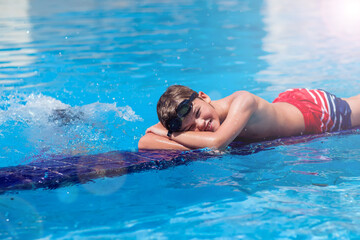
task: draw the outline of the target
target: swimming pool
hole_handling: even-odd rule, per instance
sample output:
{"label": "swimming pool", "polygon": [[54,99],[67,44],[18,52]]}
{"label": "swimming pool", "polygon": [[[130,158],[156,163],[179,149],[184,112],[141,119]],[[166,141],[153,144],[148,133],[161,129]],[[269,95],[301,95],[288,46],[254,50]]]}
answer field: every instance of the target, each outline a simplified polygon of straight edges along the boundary
{"label": "swimming pool", "polygon": [[[110,0],[16,1],[0,1],[2,12],[0,19],[0,131],[1,167],[25,165],[34,160],[45,160],[62,157],[92,155],[116,150],[137,151],[137,143],[147,127],[157,122],[155,108],[159,95],[171,84],[183,84],[207,93],[213,98],[223,97],[237,90],[247,90],[270,101],[281,91],[295,87],[322,88],[344,98],[360,93],[360,57],[359,6],[357,1],[316,1],[306,0],[286,2],[278,0],[251,1],[217,0],[156,0],[120,1]],[[42,189],[8,192],[0,195],[0,239],[39,239],[136,239],[241,238],[250,239],[283,238],[356,238],[360,236],[359,142],[360,135],[355,132],[347,135],[326,136],[293,144],[276,146],[249,154],[242,154],[241,149],[232,148],[224,152],[168,169],[143,171],[111,178],[101,178],[85,183],[54,189]]]}

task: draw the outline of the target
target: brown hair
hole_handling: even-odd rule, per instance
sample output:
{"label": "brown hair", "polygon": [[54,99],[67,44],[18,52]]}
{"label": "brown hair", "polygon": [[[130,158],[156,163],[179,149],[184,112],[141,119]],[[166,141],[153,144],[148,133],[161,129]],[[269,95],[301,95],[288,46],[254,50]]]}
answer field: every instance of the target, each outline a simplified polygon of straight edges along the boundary
{"label": "brown hair", "polygon": [[173,85],[167,88],[167,89],[162,95],[159,100],[157,104],[157,112],[159,120],[164,127],[167,128],[166,123],[168,120],[173,118],[177,116],[176,109],[179,104],[184,100],[190,98],[190,96],[194,93],[198,96],[197,92],[185,86],[179,85]]}

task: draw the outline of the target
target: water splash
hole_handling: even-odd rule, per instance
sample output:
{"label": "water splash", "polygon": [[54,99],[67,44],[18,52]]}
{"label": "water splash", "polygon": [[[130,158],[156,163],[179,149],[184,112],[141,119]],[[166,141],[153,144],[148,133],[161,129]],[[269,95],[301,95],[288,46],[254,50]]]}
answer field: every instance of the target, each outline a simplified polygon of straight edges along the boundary
{"label": "water splash", "polygon": [[135,123],[143,119],[135,113],[130,106],[119,107],[114,103],[103,103],[97,102],[82,106],[71,106],[60,101],[60,100],[41,94],[17,94],[3,97],[0,100],[0,146],[2,146],[1,163],[2,166],[17,164],[30,161],[34,158],[42,158],[56,155],[93,154],[99,152],[130,148],[134,145],[134,132],[136,129]]}

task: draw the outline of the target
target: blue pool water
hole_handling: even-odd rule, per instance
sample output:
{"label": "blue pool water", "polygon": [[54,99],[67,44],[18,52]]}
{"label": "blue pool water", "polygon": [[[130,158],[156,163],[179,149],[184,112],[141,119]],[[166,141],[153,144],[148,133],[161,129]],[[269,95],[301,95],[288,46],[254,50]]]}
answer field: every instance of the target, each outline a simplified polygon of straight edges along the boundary
{"label": "blue pool water", "polygon": [[[71,0],[56,1],[34,0],[0,1],[0,113],[0,167],[23,165],[35,160],[78,155],[82,156],[118,150],[137,151],[137,143],[147,127],[157,122],[155,107],[160,94],[171,84],[182,84],[207,93],[214,99],[223,97],[237,90],[247,90],[270,101],[281,91],[295,87],[322,88],[344,98],[360,93],[360,6],[357,0],[332,1],[226,0],[102,0]],[[0,195],[0,239],[191,239],[257,239],[360,238],[360,162],[359,133],[328,136],[289,145],[282,145],[245,155],[233,148],[209,158],[162,170],[145,171],[56,189],[42,189],[11,192]],[[60,110],[67,113],[66,118],[58,118],[55,112]]]}

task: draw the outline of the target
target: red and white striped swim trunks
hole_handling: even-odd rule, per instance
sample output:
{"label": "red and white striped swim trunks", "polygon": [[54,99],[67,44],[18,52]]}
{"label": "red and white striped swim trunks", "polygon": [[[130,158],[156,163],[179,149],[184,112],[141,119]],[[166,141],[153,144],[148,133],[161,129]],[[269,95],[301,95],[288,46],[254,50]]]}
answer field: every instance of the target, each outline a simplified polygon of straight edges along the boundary
{"label": "red and white striped swim trunks", "polygon": [[339,98],[334,95],[323,90],[295,89],[290,89],[280,94],[272,103],[281,102],[286,102],[293,105],[299,109],[303,115],[305,124],[305,133],[321,133],[325,132],[338,131],[351,128],[351,110],[349,104],[345,101]]}

